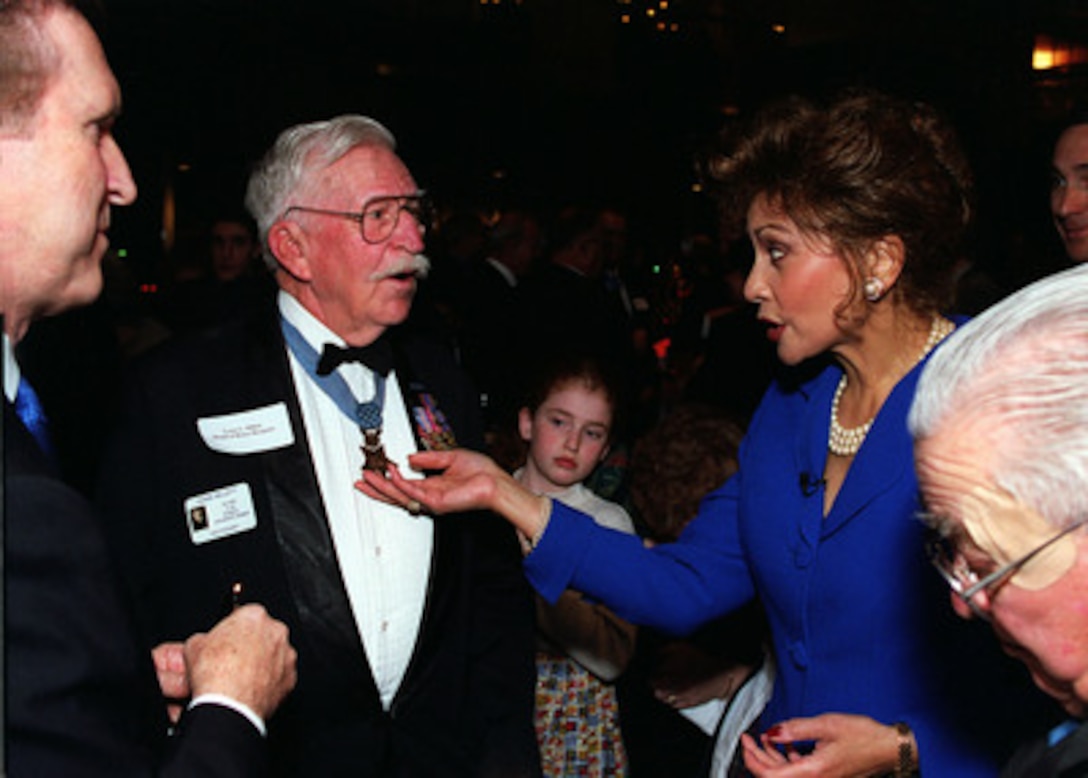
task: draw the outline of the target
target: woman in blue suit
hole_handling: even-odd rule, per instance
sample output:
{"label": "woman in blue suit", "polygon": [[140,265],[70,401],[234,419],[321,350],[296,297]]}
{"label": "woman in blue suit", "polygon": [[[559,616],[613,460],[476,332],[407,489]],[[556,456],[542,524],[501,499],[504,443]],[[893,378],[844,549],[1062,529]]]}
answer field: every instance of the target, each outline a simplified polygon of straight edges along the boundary
{"label": "woman in blue suit", "polygon": [[431,452],[411,458],[413,468],[445,471],[439,476],[407,482],[394,467],[387,480],[368,473],[361,490],[434,513],[487,506],[510,519],[530,550],[524,565],[533,584],[548,600],[573,587],[607,604],[626,619],[683,634],[758,597],[770,624],[778,677],[757,738],[742,737],[744,765],[756,776],[914,774],[941,776],[993,775],[1010,741],[988,694],[971,691],[972,672],[1000,661],[954,619],[940,581],[927,564],[906,416],[921,365],[956,325],[943,315],[971,213],[970,172],[950,130],[928,107],[872,93],[854,93],[822,108],[797,99],[767,110],[730,151],[711,166],[727,213],[743,216],[756,255],[744,289],[786,366],[815,365],[807,380],[771,385],[746,434],[737,474],[706,499],[678,542],[647,549],[636,539],[602,529],[576,511],[525,491],[490,461],[464,452]]}

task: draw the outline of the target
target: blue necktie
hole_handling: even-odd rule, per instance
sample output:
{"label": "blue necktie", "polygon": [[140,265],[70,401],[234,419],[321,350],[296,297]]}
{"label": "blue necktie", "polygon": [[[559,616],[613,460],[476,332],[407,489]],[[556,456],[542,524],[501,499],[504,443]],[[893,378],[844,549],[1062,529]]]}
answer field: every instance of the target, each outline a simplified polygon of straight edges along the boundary
{"label": "blue necktie", "polygon": [[1080,722],[1073,720],[1067,720],[1052,729],[1048,734],[1048,745],[1052,747],[1056,745],[1066,737],[1071,734],[1080,726]]}
{"label": "blue necktie", "polygon": [[37,442],[40,449],[51,459],[55,459],[55,453],[49,433],[48,421],[36,392],[25,379],[20,379],[14,403],[14,410],[27,429]]}

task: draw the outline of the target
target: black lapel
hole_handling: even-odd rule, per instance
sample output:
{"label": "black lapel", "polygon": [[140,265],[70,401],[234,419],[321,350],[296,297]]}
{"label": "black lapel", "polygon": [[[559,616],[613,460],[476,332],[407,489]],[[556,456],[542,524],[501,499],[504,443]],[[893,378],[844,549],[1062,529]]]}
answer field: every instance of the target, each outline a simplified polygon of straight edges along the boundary
{"label": "black lapel", "polygon": [[[339,564],[320,493],[277,314],[263,317],[254,323],[255,329],[250,342],[247,391],[252,399],[273,397],[286,403],[295,441],[293,445],[262,455],[263,472],[278,546],[282,555],[288,586],[302,626],[325,661],[343,660],[343,654],[355,654],[365,665],[366,657],[340,572]],[[369,682],[373,683],[372,673],[366,672]]]}

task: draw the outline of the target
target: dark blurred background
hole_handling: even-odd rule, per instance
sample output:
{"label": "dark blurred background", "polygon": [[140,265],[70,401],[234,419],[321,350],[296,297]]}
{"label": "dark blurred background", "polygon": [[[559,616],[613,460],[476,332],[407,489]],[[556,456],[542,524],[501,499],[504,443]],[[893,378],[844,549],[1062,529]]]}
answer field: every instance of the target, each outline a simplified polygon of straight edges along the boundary
{"label": "dark blurred background", "polygon": [[1088,63],[1088,1],[1060,0],[656,0],[107,0],[107,49],[124,90],[125,114],[117,130],[141,188],[139,203],[117,216],[114,242],[139,278],[153,281],[183,254],[218,202],[240,200],[248,167],[286,125],[351,111],[371,115],[387,124],[399,138],[402,157],[443,208],[493,211],[517,202],[546,207],[578,200],[614,201],[628,209],[644,240],[667,251],[683,234],[706,227],[713,211],[695,186],[693,159],[723,127],[772,97],[790,92],[821,94],[855,83],[931,100],[957,123],[977,170],[981,205],[977,260],[1015,278],[1036,276],[1058,251],[1046,208],[1049,125],[1085,92]]}
{"label": "dark blurred background", "polygon": [[1065,261],[1049,216],[1047,184],[1051,125],[1088,93],[1088,0],[314,0],[100,0],[107,11],[103,38],[124,92],[125,112],[116,130],[141,190],[136,205],[115,211],[104,295],[98,304],[38,323],[22,345],[22,367],[40,391],[68,479],[91,492],[101,447],[121,401],[120,380],[126,362],[201,319],[245,310],[239,291],[259,287],[260,273],[237,285],[217,285],[211,275],[210,219],[240,204],[249,167],[287,125],[352,112],[372,115],[390,127],[416,180],[433,193],[443,217],[428,242],[435,270],[416,300],[412,317],[462,355],[473,298],[469,270],[484,256],[487,231],[503,211],[520,207],[547,219],[564,205],[613,206],[628,217],[624,239],[610,238],[630,301],[627,324],[640,371],[629,387],[643,428],[683,399],[704,399],[742,415],[752,409],[775,367],[771,346],[739,297],[750,251],[742,238],[728,247],[718,236],[713,204],[699,189],[694,161],[723,129],[771,99],[793,91],[818,96],[852,85],[871,86],[932,102],[957,124],[977,173],[980,206],[976,239],[956,290],[956,311],[970,314]]}

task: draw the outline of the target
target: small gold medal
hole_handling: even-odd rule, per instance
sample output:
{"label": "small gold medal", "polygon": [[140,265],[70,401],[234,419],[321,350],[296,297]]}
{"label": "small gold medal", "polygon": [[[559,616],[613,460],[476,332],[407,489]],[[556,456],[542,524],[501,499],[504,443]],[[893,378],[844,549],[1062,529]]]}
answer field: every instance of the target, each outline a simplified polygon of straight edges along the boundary
{"label": "small gold medal", "polygon": [[388,462],[383,445],[380,440],[380,428],[376,429],[363,429],[364,439],[361,450],[365,458],[361,469],[385,473],[388,468]]}

